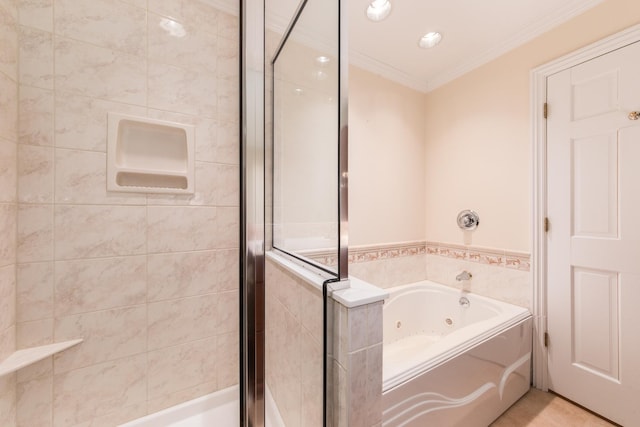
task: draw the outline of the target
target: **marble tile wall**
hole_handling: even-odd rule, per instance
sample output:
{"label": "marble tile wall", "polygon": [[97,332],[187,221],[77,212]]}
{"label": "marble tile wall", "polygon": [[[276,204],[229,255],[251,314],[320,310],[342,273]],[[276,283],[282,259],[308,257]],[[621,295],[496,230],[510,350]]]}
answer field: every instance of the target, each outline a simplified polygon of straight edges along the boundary
{"label": "marble tile wall", "polygon": [[336,331],[334,335],[334,361],[333,375],[336,392],[333,397],[334,403],[334,425],[338,427],[378,427],[382,424],[383,326],[382,301],[356,307],[348,308],[338,303],[334,303],[334,319]]}
{"label": "marble tile wall", "polygon": [[[467,259],[462,259],[433,255],[427,255],[427,279],[439,283],[459,289],[464,289],[474,293],[527,308],[532,309],[531,303],[533,290],[530,272],[506,267],[502,265],[495,265],[471,261]],[[468,271],[474,277],[469,281],[457,282],[455,277],[463,271]]]}
{"label": "marble tile wall", "polygon": [[[17,202],[16,188],[17,182],[18,97],[18,85],[17,81],[18,69],[18,8],[16,0],[0,0],[0,361],[15,351],[16,339],[16,248]],[[16,423],[17,404],[16,399],[16,374],[0,377],[0,422],[3,427],[14,427]]]}
{"label": "marble tile wall", "polygon": [[[459,289],[464,289],[485,296],[524,307],[532,309],[533,286],[530,271],[531,266],[530,257],[528,253],[447,244],[431,242],[426,242],[427,256],[427,279],[436,282]],[[473,275],[470,281],[456,281],[456,276],[463,271],[467,271]]]}
{"label": "marble tile wall", "polygon": [[266,383],[286,426],[316,427],[322,425],[323,415],[323,301],[322,292],[270,259],[266,261]]}
{"label": "marble tile wall", "polygon": [[[426,243],[422,242],[408,242],[350,247],[348,258],[350,275],[382,288],[386,288],[424,280],[426,276]],[[336,251],[319,251],[309,250],[305,255],[319,263],[329,266],[337,266]]]}
{"label": "marble tile wall", "polygon": [[[237,383],[238,343],[239,129],[238,17],[198,0],[91,0],[0,0],[3,13],[7,5],[16,3],[16,48],[19,52],[19,66],[2,63],[6,55],[0,49],[0,85],[17,72],[19,92],[14,146],[0,123],[0,150],[17,152],[17,241],[16,342],[19,348],[79,337],[85,338],[81,345],[20,371],[17,376],[17,425],[49,427],[112,426]],[[194,195],[154,195],[106,192],[106,112],[115,112],[191,124],[196,128],[196,187]],[[0,219],[10,214],[15,205],[1,204]]]}
{"label": "marble tile wall", "polygon": [[[323,302],[321,291],[272,259],[267,257],[266,274],[266,370],[267,386],[286,425],[316,427],[322,425],[323,391]],[[381,425],[382,415],[381,403],[382,391],[382,301],[350,308],[333,301],[333,362],[332,375],[334,379],[330,385],[333,391],[332,416],[337,427],[375,427]]]}
{"label": "marble tile wall", "polygon": [[[429,280],[457,288],[462,288],[478,294],[531,309],[532,287],[530,271],[530,255],[527,253],[432,242],[411,242],[405,243],[377,245],[349,248],[349,274],[380,287],[385,288],[417,282],[423,280]],[[471,281],[459,282],[454,279],[459,273],[466,270],[473,275]],[[336,257],[332,254],[318,254],[318,258]]]}

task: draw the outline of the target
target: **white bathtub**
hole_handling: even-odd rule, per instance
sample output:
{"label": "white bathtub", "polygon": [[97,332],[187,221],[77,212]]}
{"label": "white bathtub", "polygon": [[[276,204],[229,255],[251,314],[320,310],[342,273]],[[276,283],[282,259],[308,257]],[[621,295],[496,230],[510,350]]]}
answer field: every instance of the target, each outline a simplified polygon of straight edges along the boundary
{"label": "white bathtub", "polygon": [[[384,304],[383,403],[383,425],[396,427],[425,425],[477,427],[486,426],[527,391],[530,383],[531,315],[527,309],[454,289],[428,281],[388,289],[390,295]],[[460,304],[461,297],[467,298],[469,305]]]}

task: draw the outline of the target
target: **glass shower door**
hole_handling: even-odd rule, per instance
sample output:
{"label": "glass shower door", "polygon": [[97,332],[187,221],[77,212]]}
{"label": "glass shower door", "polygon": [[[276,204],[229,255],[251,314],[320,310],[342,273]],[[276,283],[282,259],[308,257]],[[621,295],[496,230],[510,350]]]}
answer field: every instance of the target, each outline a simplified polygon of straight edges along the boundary
{"label": "glass shower door", "polygon": [[339,244],[338,223],[338,151],[340,94],[339,87],[338,5],[337,1],[308,0],[303,5],[273,59],[273,247],[337,275],[337,251]]}
{"label": "glass shower door", "polygon": [[[332,343],[332,329],[325,316],[327,300],[323,293],[322,281],[337,281],[346,276],[346,263],[340,263],[342,253],[346,262],[346,237],[345,222],[341,223],[341,207],[346,212],[346,175],[341,175],[340,129],[346,125],[346,103],[341,96],[345,65],[341,60],[340,37],[340,0],[304,0],[294,12],[285,0],[267,2],[267,25],[265,38],[267,46],[267,126],[266,140],[267,158],[267,249],[265,283],[265,334],[266,352],[265,375],[266,379],[265,402],[267,425],[284,425],[288,427],[333,425],[326,411],[332,402],[327,359],[327,343]],[[300,265],[305,265],[323,280],[310,281],[295,273],[289,264],[280,262],[283,258]],[[273,24],[290,21],[286,30]]]}

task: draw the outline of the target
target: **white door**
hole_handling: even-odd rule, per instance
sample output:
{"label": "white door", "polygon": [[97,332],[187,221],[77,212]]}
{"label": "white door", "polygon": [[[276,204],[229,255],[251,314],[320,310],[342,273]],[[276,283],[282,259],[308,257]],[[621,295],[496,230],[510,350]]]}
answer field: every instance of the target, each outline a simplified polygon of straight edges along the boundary
{"label": "white door", "polygon": [[548,212],[550,227],[547,238],[549,363],[549,388],[558,393],[624,426],[640,426],[640,120],[632,120],[628,113],[640,110],[640,43],[635,43],[549,77],[547,94],[548,110],[547,128]]}

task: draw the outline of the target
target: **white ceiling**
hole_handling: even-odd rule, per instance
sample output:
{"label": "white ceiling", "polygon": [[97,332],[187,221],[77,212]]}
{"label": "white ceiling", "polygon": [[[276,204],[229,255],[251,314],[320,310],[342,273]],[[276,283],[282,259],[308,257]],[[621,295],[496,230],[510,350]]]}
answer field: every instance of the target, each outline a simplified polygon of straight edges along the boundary
{"label": "white ceiling", "polygon": [[[349,53],[351,62],[422,91],[429,91],[483,64],[601,2],[601,0],[392,0],[392,12],[383,22],[372,22],[367,19],[365,11],[370,0],[348,0],[349,16]],[[418,38],[430,31],[437,31],[443,34],[442,42],[434,48],[425,50],[418,47]]]}
{"label": "white ceiling", "polygon": [[[392,12],[383,22],[372,22],[367,19],[365,11],[371,0],[346,0],[348,12],[349,59],[351,63],[420,91],[427,92],[440,86],[524,43],[596,5],[604,0],[392,0]],[[283,32],[301,0],[265,0],[267,13],[267,28]],[[443,34],[442,42],[434,48],[425,50],[418,47],[418,39],[428,31],[437,31]],[[213,3],[236,3],[238,0],[204,0]],[[318,16],[319,25],[323,26],[323,16]],[[308,0],[315,2],[324,2],[327,0]]]}

